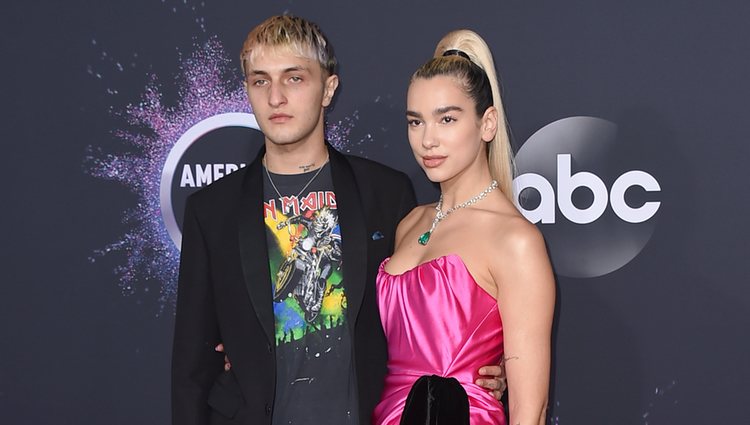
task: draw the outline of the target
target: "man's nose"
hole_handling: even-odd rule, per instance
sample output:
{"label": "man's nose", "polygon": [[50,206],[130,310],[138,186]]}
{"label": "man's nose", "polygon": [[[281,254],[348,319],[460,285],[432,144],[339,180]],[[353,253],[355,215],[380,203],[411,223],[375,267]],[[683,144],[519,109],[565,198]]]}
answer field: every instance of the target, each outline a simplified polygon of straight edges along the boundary
{"label": "man's nose", "polygon": [[284,89],[281,84],[275,82],[271,82],[269,90],[269,97],[268,101],[270,106],[277,107],[284,104],[288,101],[285,96]]}

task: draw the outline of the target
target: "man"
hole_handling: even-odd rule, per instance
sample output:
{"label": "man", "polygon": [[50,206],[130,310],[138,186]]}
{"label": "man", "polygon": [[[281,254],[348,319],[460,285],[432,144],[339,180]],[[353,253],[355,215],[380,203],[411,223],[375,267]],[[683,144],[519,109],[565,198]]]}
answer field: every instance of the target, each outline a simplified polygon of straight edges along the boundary
{"label": "man", "polygon": [[[374,282],[379,263],[393,251],[394,232],[399,221],[416,205],[413,189],[406,175],[366,159],[341,155],[324,142],[324,110],[331,102],[338,84],[332,47],[316,25],[301,18],[276,15],[253,29],[246,39],[241,57],[249,101],[266,141],[254,162],[191,196],[186,203],[175,330],[172,374],[173,424],[178,425],[219,423],[248,424],[367,424],[381,392],[386,368],[387,352],[376,304]],[[233,365],[225,371],[223,357],[213,349],[221,342]]]}

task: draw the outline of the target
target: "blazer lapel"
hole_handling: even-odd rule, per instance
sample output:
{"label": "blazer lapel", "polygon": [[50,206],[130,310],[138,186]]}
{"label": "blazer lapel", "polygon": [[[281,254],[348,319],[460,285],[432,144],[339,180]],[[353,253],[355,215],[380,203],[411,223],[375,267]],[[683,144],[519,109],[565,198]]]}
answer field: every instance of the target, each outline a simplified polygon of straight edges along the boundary
{"label": "blazer lapel", "polygon": [[336,195],[337,209],[342,238],[344,282],[348,306],[347,311],[347,319],[352,334],[363,298],[367,276],[367,232],[363,209],[353,170],[345,157],[330,146],[328,146],[334,190]]}
{"label": "blazer lapel", "polygon": [[272,293],[265,225],[263,214],[263,173],[262,159],[266,149],[262,148],[255,160],[248,165],[242,189],[242,198],[240,206],[239,227],[239,241],[240,259],[247,289],[254,311],[266,334],[269,343],[273,344],[275,340],[274,333],[274,318],[272,306]]}

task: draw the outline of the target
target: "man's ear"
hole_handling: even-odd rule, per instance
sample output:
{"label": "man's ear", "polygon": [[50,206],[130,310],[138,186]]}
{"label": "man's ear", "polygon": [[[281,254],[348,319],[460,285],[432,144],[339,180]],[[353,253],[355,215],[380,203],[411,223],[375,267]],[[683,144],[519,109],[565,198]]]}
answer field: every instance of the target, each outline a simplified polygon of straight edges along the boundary
{"label": "man's ear", "polygon": [[496,134],[498,127],[498,111],[494,106],[490,106],[485,112],[481,120],[481,132],[482,140],[486,142],[491,142],[494,138]]}
{"label": "man's ear", "polygon": [[339,84],[339,80],[338,75],[334,74],[327,77],[324,82],[324,95],[322,103],[322,107],[328,107],[331,103],[334,96],[337,88]]}

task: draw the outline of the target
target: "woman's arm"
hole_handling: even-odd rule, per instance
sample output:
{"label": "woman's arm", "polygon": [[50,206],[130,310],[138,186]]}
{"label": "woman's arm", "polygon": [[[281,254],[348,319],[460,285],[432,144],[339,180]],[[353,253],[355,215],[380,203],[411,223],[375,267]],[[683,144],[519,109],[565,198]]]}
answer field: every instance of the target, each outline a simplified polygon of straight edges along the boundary
{"label": "woman's arm", "polygon": [[490,270],[497,287],[497,298],[504,329],[504,355],[509,395],[508,401],[510,425],[544,425],[546,418],[549,387],[551,340],[551,332],[555,300],[555,284],[543,237],[537,228],[524,220],[509,227],[493,255],[497,260],[491,262]]}

